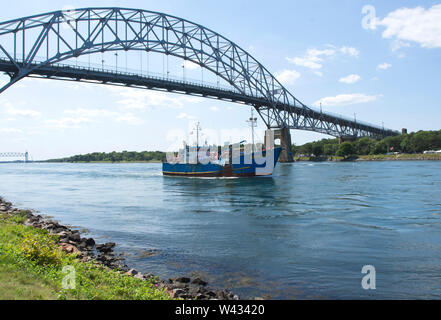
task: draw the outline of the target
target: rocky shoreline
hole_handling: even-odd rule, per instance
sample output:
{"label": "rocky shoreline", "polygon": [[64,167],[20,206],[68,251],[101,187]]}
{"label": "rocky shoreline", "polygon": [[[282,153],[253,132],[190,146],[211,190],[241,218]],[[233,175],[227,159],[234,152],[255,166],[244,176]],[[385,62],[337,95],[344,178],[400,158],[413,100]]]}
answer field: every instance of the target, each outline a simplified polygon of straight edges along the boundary
{"label": "rocky shoreline", "polygon": [[127,275],[141,280],[154,279],[156,285],[159,289],[163,289],[173,298],[180,298],[186,300],[239,300],[238,296],[226,290],[215,290],[208,287],[208,283],[200,278],[176,277],[166,280],[162,280],[150,273],[144,274],[134,269],[130,269],[125,263],[122,255],[116,256],[113,250],[116,244],[112,242],[101,244],[96,243],[93,238],[82,237],[79,231],[63,225],[53,220],[45,218],[43,216],[34,214],[32,210],[25,210],[13,207],[12,203],[6,201],[0,197],[0,214],[13,216],[19,213],[25,217],[24,225],[46,230],[51,234],[59,237],[58,245],[60,249],[70,254],[76,254],[78,259],[83,262],[93,262],[118,271],[123,272]]}

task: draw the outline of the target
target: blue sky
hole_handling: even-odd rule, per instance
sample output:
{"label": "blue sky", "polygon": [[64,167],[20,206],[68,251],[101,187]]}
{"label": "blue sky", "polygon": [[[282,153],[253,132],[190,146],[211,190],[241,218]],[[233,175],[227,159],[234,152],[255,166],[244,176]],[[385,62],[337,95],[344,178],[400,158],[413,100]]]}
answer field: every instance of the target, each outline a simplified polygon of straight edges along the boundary
{"label": "blue sky", "polygon": [[[71,7],[118,6],[163,12],[193,21],[220,33],[245,49],[272,72],[297,98],[306,104],[317,107],[322,103],[323,110],[369,122],[398,130],[405,127],[411,130],[440,130],[441,106],[441,1],[280,1],[198,1],[194,0],[130,1],[16,1],[0,12],[0,21]],[[149,150],[167,150],[180,143],[195,120],[200,120],[208,141],[220,143],[250,138],[246,122],[250,111],[249,107],[206,99],[142,90],[47,80],[25,79],[0,95],[0,152],[29,151],[34,159],[46,159],[96,151]],[[295,145],[329,136],[303,131],[292,130],[292,138]],[[189,66],[187,77],[202,78],[202,72]],[[121,66],[133,59],[121,57],[116,58]],[[262,139],[264,126],[260,120],[258,134]],[[115,65],[113,56],[107,56],[106,64]],[[155,63],[159,73],[161,68],[157,59]],[[79,58],[79,63],[85,63],[87,58]],[[1,75],[0,84],[8,79]],[[101,57],[95,57],[94,62],[101,61]],[[371,19],[374,8],[376,17]]]}

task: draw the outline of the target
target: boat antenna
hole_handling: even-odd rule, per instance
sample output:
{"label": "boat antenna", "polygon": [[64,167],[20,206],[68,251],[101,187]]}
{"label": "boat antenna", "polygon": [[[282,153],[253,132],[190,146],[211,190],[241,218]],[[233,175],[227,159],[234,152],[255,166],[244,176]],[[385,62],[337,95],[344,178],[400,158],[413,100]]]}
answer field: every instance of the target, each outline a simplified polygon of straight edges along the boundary
{"label": "boat antenna", "polygon": [[251,108],[251,117],[247,121],[251,127],[252,133],[252,151],[254,154],[255,150],[255,146],[254,148],[255,143],[254,136],[254,128],[258,127],[257,126],[257,119],[258,118],[254,117],[254,110],[255,109]]}
{"label": "boat antenna", "polygon": [[198,122],[197,121],[196,126],[194,130],[196,130],[197,140],[196,146],[197,158],[197,164],[199,161],[198,162],[199,146],[199,131],[201,131],[201,129],[200,122]]}

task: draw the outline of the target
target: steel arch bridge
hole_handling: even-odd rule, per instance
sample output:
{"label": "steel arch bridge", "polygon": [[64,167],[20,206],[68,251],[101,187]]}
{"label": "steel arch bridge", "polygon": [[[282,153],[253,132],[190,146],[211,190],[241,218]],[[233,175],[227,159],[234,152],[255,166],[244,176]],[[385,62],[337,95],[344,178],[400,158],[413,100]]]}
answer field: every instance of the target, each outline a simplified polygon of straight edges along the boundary
{"label": "steel arch bridge", "polygon": [[[159,90],[200,96],[236,102],[253,106],[257,111],[268,128],[278,128],[308,130],[339,137],[365,137],[380,138],[399,134],[399,132],[314,109],[305,105],[296,98],[259,62],[239,46],[217,33],[200,25],[181,18],[161,13],[137,9],[117,8],[86,8],[63,11],[57,11],[13,20],[0,23],[0,70],[10,75],[10,82],[0,89],[0,93],[25,77],[34,76],[56,79],[96,82]],[[213,73],[227,82],[232,88],[227,90],[216,87],[162,78],[105,70],[86,68],[63,64],[66,60],[84,55],[116,51],[131,51],[133,50],[163,54],[190,61]],[[36,57],[44,57],[41,61]]]}
{"label": "steel arch bridge", "polygon": [[0,152],[0,158],[24,158],[26,163],[27,162],[29,161],[29,153],[27,152],[22,153],[20,152]]}

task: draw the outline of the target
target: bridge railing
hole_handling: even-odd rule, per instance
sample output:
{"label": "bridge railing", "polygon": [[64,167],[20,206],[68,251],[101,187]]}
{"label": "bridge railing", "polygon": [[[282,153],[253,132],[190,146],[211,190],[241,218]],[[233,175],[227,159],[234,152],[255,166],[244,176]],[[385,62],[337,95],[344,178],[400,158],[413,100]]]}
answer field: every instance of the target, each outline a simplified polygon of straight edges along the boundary
{"label": "bridge railing", "polygon": [[[71,63],[57,63],[51,64],[51,66],[63,68],[63,67],[80,70],[108,73],[118,75],[133,76],[161,80],[171,81],[177,83],[183,83],[193,85],[201,86],[213,89],[218,89],[236,93],[240,93],[237,89],[232,86],[228,86],[207,81],[203,81],[188,77],[182,77],[169,74],[167,75],[161,73],[150,71],[146,72],[124,67],[118,68],[115,66],[106,65],[95,63],[91,63],[79,61],[76,61]],[[36,56],[34,60],[33,64],[39,64],[45,62],[45,58]],[[10,62],[9,58],[0,50],[0,59],[6,62]],[[18,64],[24,63],[22,59],[18,58],[14,61]]]}
{"label": "bridge railing", "polygon": [[318,113],[322,113],[323,115],[327,115],[342,119],[350,122],[356,122],[357,124],[372,127],[380,130],[384,130],[386,131],[390,129],[385,128],[382,126],[377,125],[363,121],[357,120],[353,118],[336,113],[331,112],[327,111],[323,112],[322,111],[318,109],[313,107],[308,107]]}

